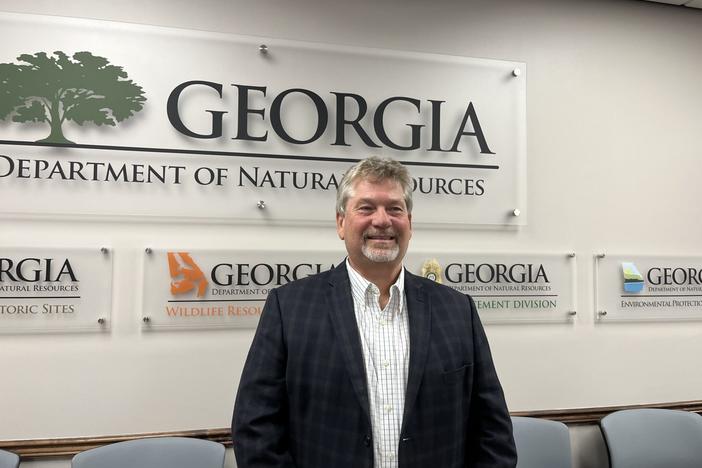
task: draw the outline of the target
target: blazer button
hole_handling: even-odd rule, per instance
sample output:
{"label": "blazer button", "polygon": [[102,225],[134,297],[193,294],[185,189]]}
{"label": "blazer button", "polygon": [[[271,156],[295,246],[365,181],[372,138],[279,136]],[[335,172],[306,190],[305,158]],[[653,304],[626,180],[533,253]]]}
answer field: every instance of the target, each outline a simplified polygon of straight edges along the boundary
{"label": "blazer button", "polygon": [[368,447],[371,445],[371,436],[367,435],[366,435],[364,439],[364,445]]}

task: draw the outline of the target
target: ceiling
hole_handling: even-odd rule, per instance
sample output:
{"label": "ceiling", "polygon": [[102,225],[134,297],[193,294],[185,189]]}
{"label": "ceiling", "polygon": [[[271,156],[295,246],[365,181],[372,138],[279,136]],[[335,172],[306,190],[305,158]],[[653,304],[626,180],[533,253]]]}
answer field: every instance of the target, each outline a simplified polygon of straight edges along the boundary
{"label": "ceiling", "polygon": [[693,8],[702,9],[702,0],[644,0],[654,2],[689,7]]}

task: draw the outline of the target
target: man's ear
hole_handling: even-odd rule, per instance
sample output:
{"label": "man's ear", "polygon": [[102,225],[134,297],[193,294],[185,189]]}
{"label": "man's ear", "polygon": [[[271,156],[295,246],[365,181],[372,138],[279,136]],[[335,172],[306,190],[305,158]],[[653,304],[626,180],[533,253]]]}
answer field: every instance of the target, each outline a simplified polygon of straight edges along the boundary
{"label": "man's ear", "polygon": [[345,220],[344,215],[337,213],[336,216],[336,221],[337,231],[338,237],[342,240],[344,240],[344,224]]}

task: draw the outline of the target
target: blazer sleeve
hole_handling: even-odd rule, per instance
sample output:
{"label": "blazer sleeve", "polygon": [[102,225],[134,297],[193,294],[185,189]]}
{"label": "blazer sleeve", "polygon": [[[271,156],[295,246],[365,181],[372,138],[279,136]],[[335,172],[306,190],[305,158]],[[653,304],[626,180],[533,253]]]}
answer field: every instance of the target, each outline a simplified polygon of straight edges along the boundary
{"label": "blazer sleeve", "polygon": [[289,451],[288,416],[288,404],[286,386],[286,370],[287,354],[284,338],[279,299],[277,290],[273,290],[268,296],[243,370],[235,403],[232,424],[233,447],[238,468],[294,468],[294,462]]}
{"label": "blazer sleeve", "polygon": [[510,416],[506,404],[503,392],[494,367],[487,339],[472,298],[469,297],[474,353],[474,376],[470,412],[470,432],[468,440],[468,452],[470,459],[467,466],[473,468],[515,468],[517,463],[517,457]]}

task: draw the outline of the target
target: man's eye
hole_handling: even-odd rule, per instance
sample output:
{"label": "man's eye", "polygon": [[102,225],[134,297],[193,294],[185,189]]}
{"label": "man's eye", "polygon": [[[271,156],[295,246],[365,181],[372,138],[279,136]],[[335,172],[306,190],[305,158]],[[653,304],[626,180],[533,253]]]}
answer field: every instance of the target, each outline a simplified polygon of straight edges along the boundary
{"label": "man's eye", "polygon": [[372,211],[372,207],[368,205],[363,205],[359,207],[358,206],[357,210],[363,212],[368,212]]}

